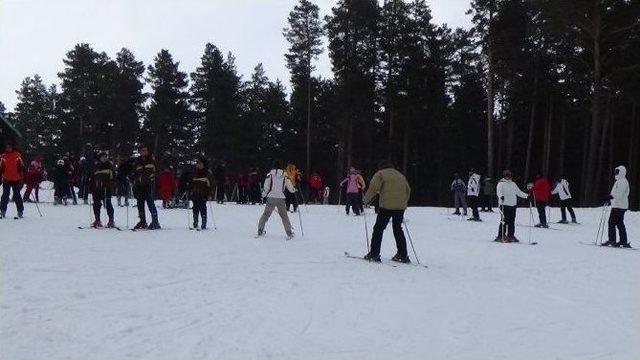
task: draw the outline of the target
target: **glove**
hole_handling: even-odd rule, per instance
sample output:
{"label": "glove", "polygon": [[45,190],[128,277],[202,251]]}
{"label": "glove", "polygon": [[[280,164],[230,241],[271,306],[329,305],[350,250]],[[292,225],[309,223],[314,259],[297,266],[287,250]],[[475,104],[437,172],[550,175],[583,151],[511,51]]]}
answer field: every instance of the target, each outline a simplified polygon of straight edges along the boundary
{"label": "glove", "polygon": [[502,201],[504,201],[504,196],[501,196],[500,199]]}

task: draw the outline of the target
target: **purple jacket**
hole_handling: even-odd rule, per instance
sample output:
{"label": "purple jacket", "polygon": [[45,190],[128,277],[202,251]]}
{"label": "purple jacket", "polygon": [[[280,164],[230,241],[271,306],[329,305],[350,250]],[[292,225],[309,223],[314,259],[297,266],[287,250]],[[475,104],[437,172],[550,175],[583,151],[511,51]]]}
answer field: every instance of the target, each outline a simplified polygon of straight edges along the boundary
{"label": "purple jacket", "polygon": [[347,184],[347,193],[359,193],[360,189],[358,185],[358,175],[352,173],[347,176],[340,184],[342,187],[346,182]]}

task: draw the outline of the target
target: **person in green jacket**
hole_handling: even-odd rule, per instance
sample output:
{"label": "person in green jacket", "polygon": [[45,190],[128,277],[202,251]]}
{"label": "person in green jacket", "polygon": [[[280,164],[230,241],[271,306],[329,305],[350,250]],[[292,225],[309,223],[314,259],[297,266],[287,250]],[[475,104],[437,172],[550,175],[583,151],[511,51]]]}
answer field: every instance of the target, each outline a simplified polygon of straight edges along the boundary
{"label": "person in green jacket", "polygon": [[482,212],[493,212],[492,207],[492,203],[495,196],[496,186],[494,181],[491,177],[487,176],[484,178],[483,199],[483,205]]}
{"label": "person in green jacket", "polygon": [[376,196],[379,195],[379,209],[373,231],[370,252],[363,258],[370,261],[380,262],[380,250],[383,232],[390,220],[392,220],[393,232],[396,241],[397,253],[391,260],[406,263],[410,262],[407,252],[406,239],[402,228],[404,212],[408,205],[411,189],[404,175],[395,169],[393,165],[390,161],[386,160],[379,163],[379,170],[373,177],[364,198],[364,204],[370,204]]}

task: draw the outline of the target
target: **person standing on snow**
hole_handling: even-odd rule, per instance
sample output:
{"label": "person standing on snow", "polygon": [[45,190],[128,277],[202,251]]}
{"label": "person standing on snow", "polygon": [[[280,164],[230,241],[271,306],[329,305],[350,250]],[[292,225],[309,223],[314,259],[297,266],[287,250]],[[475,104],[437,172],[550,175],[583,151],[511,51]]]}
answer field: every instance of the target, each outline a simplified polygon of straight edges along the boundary
{"label": "person standing on snow", "polygon": [[207,201],[211,191],[210,173],[207,169],[207,163],[206,159],[202,158],[197,161],[194,174],[189,185],[189,197],[193,203],[193,228],[197,230],[198,226],[199,217],[201,217],[201,229],[206,231],[207,225]]}
{"label": "person standing on snow", "polygon": [[540,223],[535,225],[535,227],[545,228],[549,227],[547,222],[546,215],[546,208],[551,197],[551,186],[547,178],[540,174],[538,174],[532,188],[533,200],[537,209],[539,216]]}
{"label": "person standing on snow", "polygon": [[23,177],[24,166],[20,152],[14,148],[13,143],[8,142],[5,147],[5,151],[0,157],[0,173],[2,176],[2,180],[3,190],[0,202],[0,219],[5,217],[11,191],[13,193],[12,198],[16,206],[18,218],[23,218],[24,206],[20,192],[23,185],[22,181]]}
{"label": "person standing on snow", "polygon": [[505,170],[503,173],[503,179],[500,180],[495,191],[497,196],[502,218],[500,223],[498,235],[495,239],[496,242],[520,242],[515,236],[515,221],[517,205],[517,197],[528,199],[529,195],[519,189],[517,185],[512,180],[512,174],[510,170]]}
{"label": "person standing on snow", "polygon": [[103,202],[107,212],[108,218],[107,228],[115,228],[114,217],[114,209],[111,201],[112,193],[112,182],[114,178],[114,167],[108,157],[108,153],[106,151],[100,153],[98,162],[95,166],[92,179],[93,208],[95,219],[91,227],[96,228],[101,228],[102,226],[100,214]]}
{"label": "person standing on snow", "polygon": [[572,196],[570,190],[569,183],[564,177],[560,177],[559,181],[557,181],[553,190],[552,194],[557,194],[560,200],[561,217],[562,219],[559,223],[563,224],[567,224],[566,212],[565,209],[568,211],[572,219],[572,223],[577,223],[576,217],[574,211],[572,207]]}
{"label": "person standing on snow", "polygon": [[274,209],[276,209],[281,219],[287,235],[287,239],[291,239],[294,236],[286,208],[284,190],[286,189],[294,194],[296,190],[282,168],[282,164],[279,160],[275,160],[273,164],[273,168],[266,177],[263,186],[262,197],[267,199],[265,209],[259,221],[257,236],[263,236],[265,233],[264,228]]}
{"label": "person standing on snow", "polygon": [[370,252],[364,256],[364,259],[375,262],[380,262],[380,251],[383,233],[390,220],[392,220],[393,232],[397,248],[397,253],[393,256],[392,260],[398,262],[411,263],[407,253],[406,241],[402,227],[404,213],[408,206],[408,202],[411,193],[411,189],[404,175],[394,168],[393,164],[389,160],[384,160],[379,165],[379,171],[375,173],[369,184],[369,188],[366,193],[364,199],[365,204],[371,203],[378,194],[379,196],[379,209],[372,235]]}
{"label": "person standing on snow", "polygon": [[64,204],[65,206],[69,203],[67,201],[69,194],[69,181],[70,175],[64,160],[60,158],[57,162],[56,166],[52,173],[52,178],[54,185],[54,205]]}
{"label": "person standing on snow", "polygon": [[481,221],[479,214],[478,208],[479,204],[480,186],[480,175],[475,173],[475,169],[471,169],[469,173],[469,177],[467,187],[467,197],[469,205],[472,210],[472,217],[467,220],[471,221]]}
{"label": "person standing on snow", "polygon": [[[627,237],[626,228],[624,222],[624,215],[629,206],[628,198],[630,191],[629,181],[626,178],[626,173],[627,171],[625,166],[619,165],[621,166],[616,167],[614,172],[615,176],[615,182],[611,190],[608,203],[610,204],[611,209],[608,222],[608,241],[600,245],[606,246],[630,248]],[[620,235],[620,242],[616,242],[616,227]]]}
{"label": "person standing on snow", "polygon": [[158,177],[158,185],[157,189],[161,199],[162,199],[162,205],[163,209],[165,209],[173,207],[173,200],[176,188],[177,188],[177,181],[174,174],[173,168],[169,166],[162,171]]}
{"label": "person standing on snow", "polygon": [[347,196],[345,210],[347,215],[349,215],[350,207],[352,208],[355,215],[359,216],[361,212],[361,208],[359,198],[359,194],[361,190],[365,185],[359,181],[359,176],[355,168],[351,166],[349,173],[346,178],[341,181],[340,185],[341,187],[346,185],[346,192]]}
{"label": "person standing on snow", "polygon": [[455,210],[454,215],[461,215],[459,207],[463,206],[463,216],[467,216],[467,204],[466,200],[465,195],[467,188],[464,182],[460,177],[458,173],[455,173],[453,182],[451,183],[450,190],[453,194],[454,198],[454,204]]}
{"label": "person standing on snow", "polygon": [[482,212],[493,212],[492,207],[493,200],[495,195],[496,186],[494,180],[489,176],[485,176],[483,181],[484,185],[482,190],[483,196],[483,203]]}
{"label": "person standing on snow", "polygon": [[23,197],[23,202],[32,202],[31,197],[31,193],[34,193],[35,202],[39,202],[39,186],[43,179],[45,175],[45,173],[42,162],[42,156],[38,155],[33,160],[30,164],[27,170],[26,179],[26,188]]}
{"label": "person standing on snow", "polygon": [[[299,177],[300,179],[300,173],[296,166],[290,163],[286,168],[286,174],[291,183],[294,188],[297,188],[298,182]],[[295,193],[290,192],[285,189],[284,194],[285,192],[285,198],[286,208],[288,212],[292,204],[293,206],[293,212],[296,212],[298,209],[298,201]]]}
{"label": "person standing on snow", "polygon": [[[155,162],[146,145],[141,145],[139,149],[140,155],[136,163],[134,170],[133,186],[134,194],[136,199],[139,216],[140,221],[135,225],[134,230],[142,229],[155,230],[161,228],[158,219],[157,210],[154,201],[154,195],[156,175],[156,169]],[[146,220],[145,204],[146,204],[152,217],[152,221],[148,226]]]}

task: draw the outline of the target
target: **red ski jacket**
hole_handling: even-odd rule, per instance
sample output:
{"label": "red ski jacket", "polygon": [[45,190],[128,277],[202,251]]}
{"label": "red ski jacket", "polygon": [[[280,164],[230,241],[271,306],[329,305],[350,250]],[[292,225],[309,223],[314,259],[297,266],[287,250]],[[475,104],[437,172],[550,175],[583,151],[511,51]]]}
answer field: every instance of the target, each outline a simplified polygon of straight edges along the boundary
{"label": "red ski jacket", "polygon": [[542,202],[548,202],[551,197],[551,185],[545,177],[541,177],[536,180],[532,189],[535,201]]}

